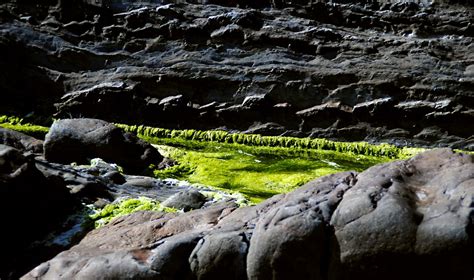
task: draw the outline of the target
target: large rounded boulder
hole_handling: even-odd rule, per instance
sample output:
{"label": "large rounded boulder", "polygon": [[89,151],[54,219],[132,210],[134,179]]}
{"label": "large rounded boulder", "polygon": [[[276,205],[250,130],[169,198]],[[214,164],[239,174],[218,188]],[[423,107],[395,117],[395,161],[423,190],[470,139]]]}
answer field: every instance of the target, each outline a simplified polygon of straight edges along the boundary
{"label": "large rounded boulder", "polygon": [[49,132],[46,136],[44,144],[44,156],[49,161],[61,163],[69,163],[73,162],[82,163],[87,163],[90,159],[97,158],[101,158],[106,161],[116,163],[123,167],[127,171],[133,173],[139,173],[146,169],[150,164],[158,164],[163,158],[155,148],[149,144],[139,139],[134,135],[123,131],[115,125],[102,120],[96,119],[82,118],[84,119],[66,119],[55,121],[51,127]]}

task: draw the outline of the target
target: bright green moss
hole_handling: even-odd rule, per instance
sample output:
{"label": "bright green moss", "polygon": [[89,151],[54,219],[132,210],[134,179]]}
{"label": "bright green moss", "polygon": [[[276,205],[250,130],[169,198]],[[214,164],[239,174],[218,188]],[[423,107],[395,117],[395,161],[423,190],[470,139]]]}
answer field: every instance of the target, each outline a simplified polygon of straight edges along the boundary
{"label": "bright green moss", "polygon": [[144,197],[135,198],[116,201],[116,202],[109,204],[99,211],[94,214],[90,215],[90,217],[94,222],[96,228],[100,227],[109,223],[112,219],[129,214],[134,212],[147,210],[148,211],[175,212],[177,211],[176,209],[162,206],[158,201],[154,200]]}
{"label": "bright green moss", "polygon": [[238,192],[243,194],[253,202],[258,202],[271,196],[280,193],[288,192],[315,178],[337,172],[350,170],[361,171],[376,164],[396,159],[404,159],[426,150],[421,148],[400,148],[387,144],[374,145],[364,142],[340,142],[323,139],[265,136],[248,134],[230,133],[223,131],[174,130],[140,126],[118,125],[125,130],[131,132],[152,143],[169,146],[160,146],[162,153],[178,161],[179,164],[168,169],[154,171],[155,176],[162,178],[170,177],[211,186],[228,191]]}
{"label": "bright green moss", "polygon": [[[205,142],[211,142],[235,144],[241,144],[249,146],[289,148],[305,149],[326,150],[341,152],[349,152],[357,154],[372,156],[393,158],[394,159],[407,158],[425,150],[421,148],[399,148],[393,145],[387,144],[372,145],[366,142],[344,142],[332,141],[325,139],[318,139],[287,137],[273,136],[264,136],[253,134],[229,133],[225,131],[174,130],[150,127],[141,125],[137,126],[135,125],[115,124],[128,132],[136,133],[139,136],[150,139],[171,139],[175,142],[180,139],[183,140],[191,140]],[[47,127],[25,123],[23,123],[23,119],[16,117],[4,116],[0,116],[0,126],[21,132],[39,138],[43,138],[48,131]]]}
{"label": "bright green moss", "polygon": [[35,125],[27,123],[23,123],[23,119],[22,119],[15,117],[4,116],[0,116],[0,127],[1,127],[17,131],[31,136],[36,138],[43,139],[49,130],[49,128],[43,126]]}
{"label": "bright green moss", "polygon": [[258,146],[305,149],[326,150],[346,153],[347,152],[369,156],[386,157],[394,159],[409,157],[425,149],[411,149],[399,148],[393,145],[387,144],[380,144],[376,145],[365,142],[344,142],[332,141],[325,139],[317,139],[275,136],[264,136],[253,134],[230,133],[223,131],[175,130],[166,129],[143,126],[132,126],[121,124],[116,124],[126,131],[138,134],[137,135],[151,139],[158,138],[160,139],[187,140],[207,142],[213,142],[233,144],[241,144],[249,146]]}
{"label": "bright green moss", "polygon": [[44,138],[48,131],[48,128],[40,126],[32,125],[14,125],[6,123],[3,124],[0,124],[0,128],[1,127],[17,131],[33,137],[36,138],[40,139],[44,139]]}
{"label": "bright green moss", "polygon": [[211,186],[228,191],[242,193],[251,201],[255,203],[267,198],[276,194],[288,192],[315,178],[337,172],[350,170],[361,171],[375,164],[392,160],[387,157],[378,157],[328,151],[292,148],[270,147],[256,147],[237,144],[191,141],[179,139],[155,139],[145,138],[145,139],[162,145],[157,146],[161,153],[176,160],[179,164],[169,169],[155,171],[155,176],[162,178],[173,177],[179,179]]}
{"label": "bright green moss", "polygon": [[23,121],[23,119],[16,117],[7,116],[3,115],[4,116],[0,116],[0,123],[18,124],[21,124]]}

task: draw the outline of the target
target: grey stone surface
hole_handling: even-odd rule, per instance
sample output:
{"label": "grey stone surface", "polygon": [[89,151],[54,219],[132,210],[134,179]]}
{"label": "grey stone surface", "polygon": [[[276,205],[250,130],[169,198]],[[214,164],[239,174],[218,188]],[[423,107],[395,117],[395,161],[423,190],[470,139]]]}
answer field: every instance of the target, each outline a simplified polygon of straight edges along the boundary
{"label": "grey stone surface", "polygon": [[2,214],[2,228],[1,232],[2,244],[2,253],[0,257],[0,279],[17,278],[39,263],[54,256],[58,252],[56,247],[46,244],[42,241],[51,232],[60,228],[69,215],[73,212],[78,205],[77,201],[74,201],[64,183],[54,178],[46,178],[36,167],[30,153],[25,153],[12,147],[0,144],[0,197],[2,201],[0,205],[0,210]]}
{"label": "grey stone surface", "polygon": [[184,211],[188,211],[194,209],[198,209],[202,207],[207,200],[205,196],[196,190],[189,190],[181,192],[175,194],[164,201],[163,200],[163,205],[168,207],[172,207],[178,209],[183,209]]}
{"label": "grey stone surface", "polygon": [[474,193],[474,164],[472,155],[455,154],[445,148],[422,154],[406,161],[402,161],[375,166],[360,174],[355,185],[345,193],[344,198],[336,210],[331,220],[340,248],[341,264],[347,268],[347,279],[354,277],[363,277],[369,279],[392,279],[405,278],[408,270],[413,279],[426,277],[439,279],[446,278],[467,279],[472,277],[472,267],[470,263],[472,256],[472,237],[471,226],[472,201]]}

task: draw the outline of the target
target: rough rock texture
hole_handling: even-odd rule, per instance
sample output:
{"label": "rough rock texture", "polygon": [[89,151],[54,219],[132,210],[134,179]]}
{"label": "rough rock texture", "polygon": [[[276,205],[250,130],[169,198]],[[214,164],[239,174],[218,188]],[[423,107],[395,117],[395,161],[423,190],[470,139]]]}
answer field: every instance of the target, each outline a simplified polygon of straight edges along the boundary
{"label": "rough rock texture", "polygon": [[271,5],[285,9],[243,9],[210,5],[174,4],[114,14],[110,11],[84,7],[73,9],[63,0],[61,9],[37,6],[34,10],[18,3],[0,5],[0,92],[4,93],[0,108],[0,112],[45,120],[52,117],[94,117],[117,122],[152,125],[162,127],[211,129],[216,127],[269,134],[320,137],[349,140],[389,141],[399,145],[411,144],[472,149],[474,112],[474,37],[473,5],[445,5],[439,1],[433,5],[410,3],[374,3],[362,5],[357,1],[340,1],[348,4],[297,1],[301,6],[285,7],[285,1],[214,1],[221,4],[262,7]]}
{"label": "rough rock texture", "polygon": [[116,219],[111,224],[90,233],[77,245],[31,271],[23,279],[92,278],[100,275],[104,278],[217,279],[227,278],[240,279],[473,279],[472,221],[474,180],[474,156],[454,153],[447,148],[423,153],[409,160],[394,162],[375,166],[359,174],[348,172],[331,175],[313,181],[291,193],[276,196],[256,206],[239,208],[231,204],[224,204],[179,215],[148,212],[140,212]]}
{"label": "rough rock texture", "polygon": [[175,179],[166,179],[164,180],[151,177],[121,174],[113,164],[105,164],[89,166],[76,166],[66,165],[48,162],[40,157],[36,157],[35,162],[36,166],[44,176],[58,179],[64,182],[72,195],[79,200],[88,204],[99,203],[100,206],[103,202],[109,203],[119,198],[134,198],[145,197],[162,202],[180,193],[193,193],[194,199],[180,204],[174,199],[175,204],[169,207],[192,209],[207,207],[218,201],[203,196],[200,191],[222,194],[222,200],[232,199],[230,195],[224,192],[220,192],[203,186],[196,188],[189,184],[189,182],[179,181]]}
{"label": "rough rock texture", "polygon": [[49,161],[63,163],[69,163],[73,162],[82,163],[89,163],[90,159],[99,158],[118,164],[124,168],[129,172],[140,172],[144,170],[151,164],[158,164],[163,158],[155,148],[149,144],[139,139],[134,135],[124,132],[119,128],[112,124],[98,119],[62,119],[54,122],[45,138],[44,147],[44,156]]}

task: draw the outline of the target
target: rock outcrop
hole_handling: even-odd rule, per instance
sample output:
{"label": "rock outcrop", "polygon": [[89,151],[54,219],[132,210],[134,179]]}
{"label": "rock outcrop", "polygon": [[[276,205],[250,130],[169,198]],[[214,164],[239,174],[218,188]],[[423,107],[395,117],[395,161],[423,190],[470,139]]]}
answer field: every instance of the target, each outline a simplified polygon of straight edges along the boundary
{"label": "rock outcrop", "polygon": [[421,154],[411,159],[374,166],[361,173],[348,172],[331,175],[315,180],[288,194],[278,195],[256,206],[241,208],[229,203],[178,215],[153,212],[138,212],[112,221],[109,225],[91,232],[77,245],[31,271],[22,279],[93,278],[99,275],[105,278],[208,279],[323,279],[473,279],[472,221],[474,180],[474,159],[472,155],[455,153],[448,149],[438,149]]}
{"label": "rock outcrop", "polygon": [[124,132],[116,126],[110,123],[96,119],[62,119],[54,122],[45,138],[44,147],[44,155],[47,161],[62,163],[89,163],[92,158],[101,158],[109,162],[116,163],[123,167],[126,171],[134,173],[143,171],[151,164],[158,164],[164,159],[152,145],[141,140],[132,134]]}
{"label": "rock outcrop", "polygon": [[[0,69],[4,76],[0,83],[0,90],[4,95],[0,110],[11,115],[32,115],[41,120],[56,117],[89,117],[130,124],[143,124],[161,127],[211,129],[219,127],[231,130],[252,131],[256,128],[272,126],[279,129],[260,129],[262,133],[332,138],[342,140],[388,141],[401,145],[411,144],[473,149],[473,129],[465,125],[474,122],[473,5],[459,5],[400,3],[387,4],[331,3],[299,3],[304,6],[286,6],[285,1],[267,1],[259,4],[286,7],[282,9],[245,9],[212,5],[173,4],[112,14],[111,11],[81,7],[83,18],[54,9],[42,14],[11,4],[2,4],[0,15]],[[63,11],[69,2],[63,1]]]}

